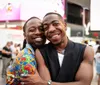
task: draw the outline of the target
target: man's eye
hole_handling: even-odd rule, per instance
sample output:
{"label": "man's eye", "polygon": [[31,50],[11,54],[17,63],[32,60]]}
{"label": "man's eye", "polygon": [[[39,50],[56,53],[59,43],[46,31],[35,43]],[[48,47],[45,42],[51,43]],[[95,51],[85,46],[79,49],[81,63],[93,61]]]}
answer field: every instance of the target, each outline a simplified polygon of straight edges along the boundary
{"label": "man's eye", "polygon": [[60,24],[58,23],[52,23],[53,26],[58,26]]}
{"label": "man's eye", "polygon": [[33,27],[29,29],[29,32],[33,32],[37,29]]}
{"label": "man's eye", "polygon": [[39,26],[39,30],[42,31],[44,31],[43,26]]}
{"label": "man's eye", "polygon": [[43,29],[46,30],[47,30],[49,26],[47,25],[43,25]]}

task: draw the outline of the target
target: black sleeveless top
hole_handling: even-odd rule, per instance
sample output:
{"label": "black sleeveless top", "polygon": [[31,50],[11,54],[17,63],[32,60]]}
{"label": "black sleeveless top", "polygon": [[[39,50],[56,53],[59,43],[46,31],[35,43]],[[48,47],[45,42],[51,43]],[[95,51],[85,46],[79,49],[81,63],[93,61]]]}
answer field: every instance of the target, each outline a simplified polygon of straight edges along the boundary
{"label": "black sleeveless top", "polygon": [[84,45],[70,41],[68,41],[68,43],[65,49],[64,53],[64,57],[63,62],[61,68],[60,66],[58,58],[58,55],[56,50],[52,44],[50,43],[46,45],[41,49],[40,50],[41,53],[45,61],[46,65],[48,68],[49,69],[52,81],[59,82],[70,82],[75,81],[75,77],[76,73],[78,70],[81,63],[83,59],[84,52],[86,45]]}

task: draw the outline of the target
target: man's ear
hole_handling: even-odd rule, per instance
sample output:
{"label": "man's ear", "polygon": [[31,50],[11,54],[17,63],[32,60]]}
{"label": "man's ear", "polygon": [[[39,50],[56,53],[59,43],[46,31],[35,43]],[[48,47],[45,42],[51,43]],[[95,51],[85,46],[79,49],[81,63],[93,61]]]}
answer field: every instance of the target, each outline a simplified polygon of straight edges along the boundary
{"label": "man's ear", "polygon": [[64,22],[65,28],[66,31],[67,29],[67,24],[68,23]]}
{"label": "man's ear", "polygon": [[24,39],[26,39],[26,35],[27,34],[23,33]]}

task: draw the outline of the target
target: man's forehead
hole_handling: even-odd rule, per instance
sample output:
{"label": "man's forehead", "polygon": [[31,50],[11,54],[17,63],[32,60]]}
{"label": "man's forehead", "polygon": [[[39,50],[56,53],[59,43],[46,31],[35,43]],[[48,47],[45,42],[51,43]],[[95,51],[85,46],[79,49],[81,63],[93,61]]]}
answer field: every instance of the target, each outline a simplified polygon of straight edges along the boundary
{"label": "man's forehead", "polygon": [[56,15],[53,14],[45,16],[43,20],[43,24],[52,22],[53,21],[59,21],[59,17]]}
{"label": "man's forehead", "polygon": [[27,22],[27,26],[33,24],[41,24],[42,23],[41,20],[37,19],[33,19]]}

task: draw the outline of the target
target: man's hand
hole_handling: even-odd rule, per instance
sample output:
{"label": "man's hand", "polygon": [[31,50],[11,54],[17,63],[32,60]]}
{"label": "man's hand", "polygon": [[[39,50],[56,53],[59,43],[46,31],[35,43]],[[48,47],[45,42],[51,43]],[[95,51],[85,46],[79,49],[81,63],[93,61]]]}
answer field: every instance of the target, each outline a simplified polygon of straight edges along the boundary
{"label": "man's hand", "polygon": [[28,74],[27,76],[23,77],[20,79],[23,84],[26,85],[46,85],[47,84],[46,81],[42,80],[37,71],[37,69],[35,73],[36,74]]}

